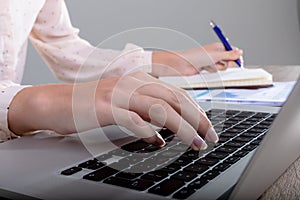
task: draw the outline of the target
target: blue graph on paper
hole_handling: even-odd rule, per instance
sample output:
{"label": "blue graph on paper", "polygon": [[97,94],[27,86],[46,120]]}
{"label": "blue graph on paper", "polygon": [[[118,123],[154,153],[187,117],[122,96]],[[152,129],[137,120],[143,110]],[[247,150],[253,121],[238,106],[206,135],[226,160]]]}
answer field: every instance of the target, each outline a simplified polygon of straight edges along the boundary
{"label": "blue graph on paper", "polygon": [[264,105],[277,106],[281,106],[285,102],[295,83],[296,82],[274,82],[273,87],[268,88],[252,89],[225,89],[203,90],[195,90],[190,92],[190,94],[195,100],[199,102],[212,101],[232,103],[249,104]]}

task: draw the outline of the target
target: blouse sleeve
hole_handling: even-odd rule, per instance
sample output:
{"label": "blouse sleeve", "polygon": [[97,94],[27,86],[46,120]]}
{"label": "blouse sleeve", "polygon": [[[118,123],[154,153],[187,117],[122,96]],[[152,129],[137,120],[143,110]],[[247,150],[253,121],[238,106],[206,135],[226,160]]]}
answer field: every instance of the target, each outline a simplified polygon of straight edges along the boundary
{"label": "blouse sleeve", "polygon": [[9,80],[1,80],[0,83],[0,142],[6,141],[6,140],[17,137],[14,133],[9,130],[8,126],[7,113],[8,115],[9,106],[13,98],[19,91],[28,86],[20,85]]}
{"label": "blouse sleeve", "polygon": [[131,44],[127,44],[124,50],[120,51],[96,48],[89,43],[78,36],[79,30],[73,27],[71,24],[68,12],[64,0],[59,0],[57,1],[47,1],[38,16],[30,36],[32,43],[58,78],[66,82],[85,81],[108,77],[117,76],[138,70],[142,70],[146,72],[151,72],[152,52],[146,51],[135,45]]}

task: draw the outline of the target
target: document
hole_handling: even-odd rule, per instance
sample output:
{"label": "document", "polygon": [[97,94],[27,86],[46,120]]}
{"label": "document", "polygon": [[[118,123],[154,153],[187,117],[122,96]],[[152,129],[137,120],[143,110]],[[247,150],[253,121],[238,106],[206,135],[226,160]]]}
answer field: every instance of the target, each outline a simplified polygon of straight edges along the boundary
{"label": "document", "polygon": [[199,74],[191,76],[176,76],[160,77],[159,79],[166,82],[177,86],[185,89],[200,88],[240,88],[267,87],[272,86],[273,82],[272,79],[272,75],[263,69],[259,68],[255,69],[241,68],[230,68],[224,71],[219,71],[215,73],[203,72]]}
{"label": "document", "polygon": [[277,106],[282,106],[285,101],[292,90],[296,82],[274,82],[272,87],[267,88],[251,89],[217,89],[207,90],[209,89],[201,90],[189,90],[190,95],[198,102],[205,102],[209,101],[214,102],[219,102],[234,103],[254,105]]}

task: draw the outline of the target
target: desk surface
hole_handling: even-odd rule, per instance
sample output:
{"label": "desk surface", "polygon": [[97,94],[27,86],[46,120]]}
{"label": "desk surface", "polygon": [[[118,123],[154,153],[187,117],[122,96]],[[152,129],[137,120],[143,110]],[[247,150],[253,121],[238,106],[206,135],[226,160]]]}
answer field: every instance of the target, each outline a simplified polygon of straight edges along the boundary
{"label": "desk surface", "polygon": [[276,82],[290,81],[294,81],[297,80],[297,79],[300,74],[300,65],[298,66],[251,66],[248,68],[262,68],[264,69],[273,75],[273,81]]}
{"label": "desk surface", "polygon": [[[274,199],[274,200],[289,199],[300,199],[300,157],[287,169],[287,170],[266,192],[262,195],[261,200]],[[254,66],[250,68],[258,68],[260,67],[271,73],[275,82],[292,81],[296,81],[300,73],[300,66]]]}

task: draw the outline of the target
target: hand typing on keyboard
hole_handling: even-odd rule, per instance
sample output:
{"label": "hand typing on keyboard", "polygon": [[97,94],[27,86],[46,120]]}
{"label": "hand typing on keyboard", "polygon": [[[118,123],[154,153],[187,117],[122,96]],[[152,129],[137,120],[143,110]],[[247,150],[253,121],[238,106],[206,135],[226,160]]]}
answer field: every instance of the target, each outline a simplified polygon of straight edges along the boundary
{"label": "hand typing on keyboard", "polygon": [[[157,79],[143,72],[137,72],[119,77],[108,78],[97,81],[65,85],[42,85],[38,87],[26,88],[14,98],[14,102],[27,97],[34,101],[31,106],[27,106],[23,107],[22,113],[30,113],[25,119],[17,115],[13,117],[16,126],[11,126],[12,130],[20,135],[24,132],[39,130],[52,130],[62,134],[68,134],[116,124],[129,130],[139,137],[144,139],[146,142],[155,144],[158,146],[164,146],[165,141],[147,122],[166,128],[177,134],[178,137],[195,150],[205,149],[207,145],[205,141],[218,142],[218,137],[204,111],[188,95],[184,90],[168,85]],[[10,117],[18,110],[13,103],[10,109]],[[31,127],[21,125],[25,124],[32,124]],[[36,94],[40,94],[36,99]]]}
{"label": "hand typing on keyboard", "polygon": [[[145,73],[139,72],[116,78],[104,79],[99,81],[95,96],[97,121],[101,127],[114,124],[124,127],[132,132],[139,137],[144,139],[146,142],[155,144],[158,146],[164,146],[165,142],[158,132],[153,129],[147,122],[161,127],[165,127],[177,134],[179,138],[196,150],[205,149],[207,146],[204,139],[211,142],[218,142],[218,137],[205,113],[190,97],[184,90],[168,85],[153,77]],[[79,96],[85,96],[89,86],[82,84],[77,87],[78,92],[84,94]],[[82,115],[82,111],[79,111],[84,119],[90,117]],[[81,105],[79,102],[79,109]]]}

